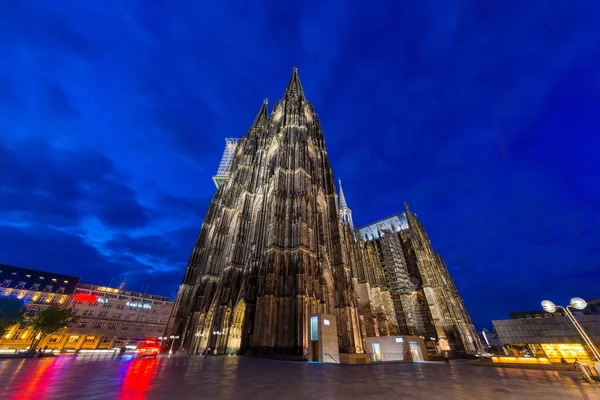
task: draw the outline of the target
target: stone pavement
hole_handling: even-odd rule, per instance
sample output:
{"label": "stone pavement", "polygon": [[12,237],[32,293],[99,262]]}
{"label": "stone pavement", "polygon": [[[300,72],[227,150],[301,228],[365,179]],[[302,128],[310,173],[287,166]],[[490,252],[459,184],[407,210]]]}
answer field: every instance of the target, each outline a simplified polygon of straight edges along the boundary
{"label": "stone pavement", "polygon": [[569,400],[580,399],[593,400],[600,399],[600,386],[580,382],[575,372],[529,370],[480,367],[457,363],[449,366],[441,363],[393,364],[354,366],[290,362],[231,356],[199,356],[133,360],[129,357],[62,355],[58,358],[10,360],[0,361],[0,398],[13,400],[30,399],[42,400],[49,399],[233,399],[237,400],[284,399],[310,400],[315,399],[390,399],[413,400],[463,399],[468,400],[487,399],[552,399]]}

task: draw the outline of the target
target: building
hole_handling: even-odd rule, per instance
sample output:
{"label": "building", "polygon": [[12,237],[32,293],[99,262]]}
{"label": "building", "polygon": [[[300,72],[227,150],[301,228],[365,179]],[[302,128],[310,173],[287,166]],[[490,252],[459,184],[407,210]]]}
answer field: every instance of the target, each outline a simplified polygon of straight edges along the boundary
{"label": "building", "polygon": [[[26,308],[26,315],[31,316],[40,310],[52,305],[57,305],[69,307],[80,278],[73,276],[11,266],[0,264],[0,298],[12,298],[22,300]],[[33,338],[29,329],[23,325],[13,325],[0,340],[0,348],[24,348],[30,345]]]}
{"label": "building", "polygon": [[63,332],[57,332],[47,338],[45,344],[52,348],[63,350],[87,350],[120,348],[124,346],[134,346],[140,341],[150,337],[161,337],[165,329],[173,304],[168,297],[161,296],[83,283],[78,283],[73,298],[73,314],[79,318],[78,323]]}
{"label": "building", "polygon": [[[492,321],[499,338],[511,355],[516,357],[523,356],[548,358],[552,363],[560,363],[563,357],[571,363],[577,359],[581,361],[590,361],[592,358],[586,345],[571,321],[563,314],[555,313],[556,315],[542,311],[535,312],[511,313],[512,319]],[[586,315],[576,315],[577,320],[596,344],[600,342],[600,315],[593,315],[587,312]]]}
{"label": "building", "polygon": [[[26,301],[27,315],[34,315],[40,308],[53,304],[74,308],[73,312],[79,319],[77,324],[66,329],[49,335],[40,343],[38,347],[67,351],[109,349],[135,345],[139,341],[149,337],[160,337],[164,332],[173,304],[168,297],[154,295],[126,290],[122,288],[113,288],[83,283],[78,280],[81,278],[15,267],[1,266],[0,277],[5,285],[0,293],[5,296],[13,296]],[[25,349],[30,345],[33,338],[29,329],[24,326],[15,325],[0,341],[0,348],[13,349]]]}
{"label": "building", "polygon": [[168,326],[167,335],[181,335],[181,348],[189,350],[211,348],[221,354],[233,353],[286,356],[290,358],[307,359],[319,348],[310,336],[309,319],[313,315],[335,316],[340,358],[348,359],[347,354],[365,354],[366,338],[405,335],[426,338],[433,349],[473,354],[481,346],[468,314],[443,261],[434,251],[421,224],[406,204],[404,213],[355,231],[352,216],[340,185],[339,199],[318,116],[304,95],[298,72],[295,68],[282,99],[275,104],[270,115],[266,99],[246,135],[227,148],[215,181],[217,189],[208,210],[182,282]]}
{"label": "building", "polygon": [[[352,230],[344,223],[348,246],[351,254],[354,275],[359,296],[358,303],[362,311],[361,315],[368,335],[392,335],[397,330],[398,334],[418,336],[424,339],[430,349],[435,348],[439,351],[449,350],[454,353],[476,353],[482,350],[481,343],[468,313],[444,262],[434,250],[421,223],[405,204],[405,211],[357,229],[356,240],[352,240]],[[372,325],[369,315],[374,316]],[[386,311],[393,309],[395,314]],[[393,307],[386,305],[391,301]]]}

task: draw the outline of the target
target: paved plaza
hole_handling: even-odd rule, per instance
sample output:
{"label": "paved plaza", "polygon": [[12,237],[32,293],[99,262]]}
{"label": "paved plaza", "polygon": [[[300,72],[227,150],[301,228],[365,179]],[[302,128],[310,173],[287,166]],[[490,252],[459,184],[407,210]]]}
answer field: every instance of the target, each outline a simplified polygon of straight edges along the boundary
{"label": "paved plaza", "polygon": [[24,399],[216,399],[302,399],[399,399],[406,400],[469,399],[600,399],[600,387],[580,382],[575,372],[566,372],[496,368],[457,363],[450,366],[438,363],[402,364],[390,364],[366,366],[354,366],[300,363],[231,356],[181,357],[133,360],[129,357],[64,355],[55,358],[6,360],[0,360],[0,399]]}

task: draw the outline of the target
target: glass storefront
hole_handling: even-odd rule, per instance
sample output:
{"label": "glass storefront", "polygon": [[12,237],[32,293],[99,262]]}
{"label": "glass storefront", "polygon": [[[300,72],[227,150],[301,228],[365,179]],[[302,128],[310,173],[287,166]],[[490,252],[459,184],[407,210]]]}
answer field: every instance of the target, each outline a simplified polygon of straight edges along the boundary
{"label": "glass storefront", "polygon": [[548,359],[553,363],[560,363],[563,357],[568,363],[573,363],[576,359],[581,362],[587,362],[591,361],[588,353],[582,344],[576,343],[570,344],[540,344]]}

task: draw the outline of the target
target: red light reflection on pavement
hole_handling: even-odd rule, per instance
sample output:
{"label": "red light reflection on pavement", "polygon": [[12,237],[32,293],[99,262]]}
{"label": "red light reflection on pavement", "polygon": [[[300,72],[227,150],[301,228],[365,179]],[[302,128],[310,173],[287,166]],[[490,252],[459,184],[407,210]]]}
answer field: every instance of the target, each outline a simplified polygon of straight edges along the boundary
{"label": "red light reflection on pavement", "polygon": [[36,361],[26,360],[31,363],[27,371],[31,374],[28,378],[23,380],[19,385],[9,400],[39,399],[43,397],[51,386],[51,383],[54,377],[60,368],[55,359],[47,359],[45,360],[39,360],[37,364],[32,364]]}
{"label": "red light reflection on pavement", "polygon": [[154,375],[157,365],[158,360],[155,358],[153,359],[137,359],[131,362],[125,376],[119,395],[119,400],[139,400],[147,398],[145,394],[148,391],[150,383]]}

